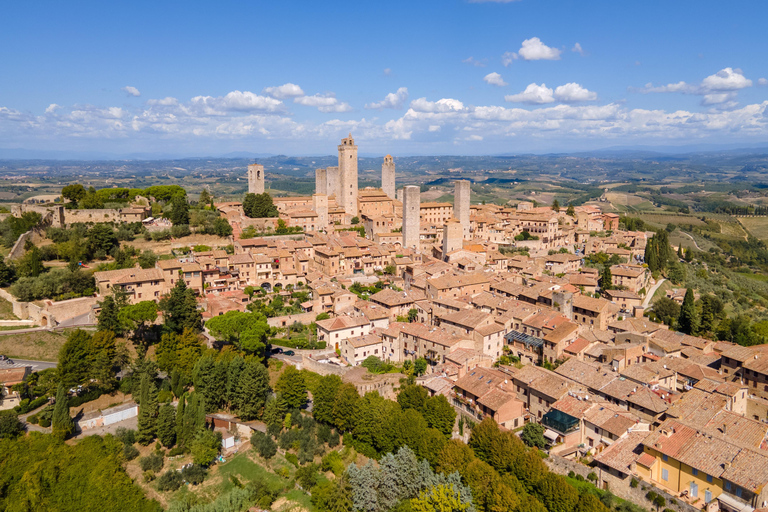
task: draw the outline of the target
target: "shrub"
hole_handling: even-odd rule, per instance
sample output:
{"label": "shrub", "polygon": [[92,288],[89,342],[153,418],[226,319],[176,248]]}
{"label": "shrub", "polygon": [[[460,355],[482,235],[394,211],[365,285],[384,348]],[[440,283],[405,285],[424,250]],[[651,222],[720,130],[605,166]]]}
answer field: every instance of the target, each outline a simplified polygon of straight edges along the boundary
{"label": "shrub", "polygon": [[647,499],[652,502],[654,501],[654,499],[659,495],[653,491],[649,491],[646,495],[646,499]]}
{"label": "shrub", "polygon": [[575,475],[574,471],[569,471],[568,475],[566,475],[570,478],[574,478],[575,476]]}
{"label": "shrub", "polygon": [[185,453],[185,449],[180,446],[179,446],[172,448],[168,453],[168,457],[173,457],[181,455]]}
{"label": "shrub", "polygon": [[38,424],[38,419],[37,415],[32,415],[27,417],[27,422],[31,424]]}
{"label": "shrub", "polygon": [[131,444],[125,444],[123,447],[123,456],[126,461],[130,461],[134,459],[139,456],[139,452],[137,448]]}
{"label": "shrub", "polygon": [[132,429],[128,429],[124,427],[118,427],[116,430],[115,435],[119,440],[125,444],[133,445],[136,441],[136,431]]}
{"label": "shrub", "polygon": [[175,470],[167,470],[158,480],[157,486],[159,491],[175,491],[180,488],[183,483],[183,478],[181,473]]}
{"label": "shrub", "polygon": [[159,403],[169,403],[173,400],[174,396],[172,391],[168,390],[163,390],[158,392],[157,399]]}
{"label": "shrub", "polygon": [[633,477],[630,482],[630,487],[633,488],[637,488],[639,483],[637,479]]}
{"label": "shrub", "polygon": [[313,464],[310,464],[300,468],[296,472],[296,477],[299,483],[303,489],[310,489],[316,485],[318,481],[317,465]]}
{"label": "shrub", "polygon": [[336,476],[340,476],[344,472],[345,466],[341,456],[338,451],[330,451],[327,455],[323,457],[321,464],[322,471],[332,471]]}
{"label": "shrub", "polygon": [[286,460],[298,468],[299,466],[298,458],[295,454],[289,453],[288,452],[285,456]]}
{"label": "shrub", "polygon": [[151,470],[157,472],[161,470],[163,466],[164,461],[162,455],[155,453],[153,453],[147,456],[139,458],[139,464],[142,470],[145,471]]}
{"label": "shrub", "polygon": [[145,482],[150,482],[154,480],[155,480],[156,476],[154,472],[150,470],[143,472],[143,477]]}
{"label": "shrub", "polygon": [[193,464],[184,468],[181,473],[183,479],[193,485],[198,485],[204,481],[206,474],[205,470],[201,465]]}
{"label": "shrub", "polygon": [[340,437],[338,431],[334,430],[330,435],[328,442],[328,447],[333,448],[339,445],[340,441]]}
{"label": "shrub", "polygon": [[598,477],[597,476],[594,472],[590,472],[587,476],[587,479],[590,481],[594,482],[596,481]]}
{"label": "shrub", "polygon": [[41,417],[39,420],[39,425],[42,427],[47,428],[51,426],[51,421],[50,417],[46,417],[46,418]]}

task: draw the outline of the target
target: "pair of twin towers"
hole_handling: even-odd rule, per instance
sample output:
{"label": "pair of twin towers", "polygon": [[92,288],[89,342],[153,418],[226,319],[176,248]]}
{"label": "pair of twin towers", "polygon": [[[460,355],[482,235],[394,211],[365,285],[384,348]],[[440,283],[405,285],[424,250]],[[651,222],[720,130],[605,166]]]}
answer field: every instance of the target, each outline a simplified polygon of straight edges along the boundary
{"label": "pair of twin towers", "polygon": [[[338,166],[315,169],[315,194],[327,196],[335,196],[337,205],[345,210],[346,215],[358,216],[358,149],[350,132],[347,138],[343,138],[338,148]],[[395,200],[395,165],[391,155],[387,155],[382,165],[382,190],[391,199]]]}

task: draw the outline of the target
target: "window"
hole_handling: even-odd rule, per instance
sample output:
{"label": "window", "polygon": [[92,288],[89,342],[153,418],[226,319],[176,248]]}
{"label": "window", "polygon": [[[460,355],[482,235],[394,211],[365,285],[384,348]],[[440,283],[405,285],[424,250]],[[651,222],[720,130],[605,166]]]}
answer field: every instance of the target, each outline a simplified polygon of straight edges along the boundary
{"label": "window", "polygon": [[713,478],[711,474],[710,476],[709,473],[706,477],[706,479],[708,483],[712,483],[713,482]]}
{"label": "window", "polygon": [[662,458],[664,462],[667,462],[668,460],[668,456],[664,454],[663,456],[662,454]]}
{"label": "window", "polygon": [[667,481],[668,481],[669,478],[668,471],[667,469],[662,469],[662,480]]}
{"label": "window", "polygon": [[692,472],[693,476],[697,476],[698,474],[698,470],[696,468],[692,468]]}
{"label": "window", "polygon": [[727,481],[725,483],[725,490],[728,492],[732,491],[731,490],[731,483]]}
{"label": "window", "polygon": [[709,503],[712,499],[712,495],[711,491],[707,489],[705,492],[705,503]]}

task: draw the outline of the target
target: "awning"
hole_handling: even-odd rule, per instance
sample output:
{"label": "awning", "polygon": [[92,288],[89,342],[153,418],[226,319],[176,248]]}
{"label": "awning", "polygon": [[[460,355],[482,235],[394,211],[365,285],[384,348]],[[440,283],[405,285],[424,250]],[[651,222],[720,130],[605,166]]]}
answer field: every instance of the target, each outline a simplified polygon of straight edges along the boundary
{"label": "awning", "polygon": [[726,506],[721,508],[723,510],[730,511],[749,512],[753,512],[755,509],[748,504],[728,495],[725,493],[721,493],[716,499],[722,504]]}
{"label": "awning", "polygon": [[550,429],[546,429],[543,435],[546,438],[553,442],[557,441],[558,435],[555,431],[554,431]]}

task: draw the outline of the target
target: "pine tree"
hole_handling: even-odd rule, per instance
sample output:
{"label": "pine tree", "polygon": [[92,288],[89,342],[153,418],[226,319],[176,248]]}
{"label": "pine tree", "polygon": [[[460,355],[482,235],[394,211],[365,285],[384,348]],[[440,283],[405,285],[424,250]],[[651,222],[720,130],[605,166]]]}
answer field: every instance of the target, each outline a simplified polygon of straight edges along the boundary
{"label": "pine tree", "polygon": [[692,289],[688,288],[685,295],[678,319],[678,329],[685,334],[692,334],[697,330],[698,324],[698,319],[696,313],[694,294]]}
{"label": "pine tree", "polygon": [[609,290],[613,289],[612,276],[610,266],[607,262],[603,268],[599,282],[601,290]]}
{"label": "pine tree", "polygon": [[682,259],[683,255],[683,245],[681,244],[677,246],[677,257]]}
{"label": "pine tree", "polygon": [[249,420],[258,418],[261,414],[266,402],[267,397],[270,392],[268,372],[262,364],[254,361],[249,361],[245,366],[239,376],[239,383],[238,387],[240,398],[236,412],[243,420]]}
{"label": "pine tree", "polygon": [[139,406],[138,426],[137,441],[141,444],[146,446],[156,437],[157,407],[157,388],[153,380],[147,373],[143,373],[141,379],[141,386]]}
{"label": "pine tree", "polygon": [[280,391],[289,408],[300,408],[307,402],[307,389],[304,377],[301,372],[291,365],[287,367],[285,371],[280,376],[275,386],[276,390]]}
{"label": "pine tree", "polygon": [[157,421],[157,435],[158,439],[165,447],[169,448],[173,446],[176,440],[175,423],[175,416],[176,412],[173,406],[169,403],[162,406],[159,411]]}
{"label": "pine tree", "polygon": [[555,199],[552,204],[551,209],[556,212],[559,212],[560,210],[560,205],[558,200],[556,199]]}
{"label": "pine tree", "polygon": [[241,357],[236,357],[229,362],[227,372],[226,395],[226,402],[228,403],[230,410],[235,410],[240,409],[243,401],[247,398],[239,386],[240,382],[240,376],[246,365],[245,360]]}
{"label": "pine tree", "polygon": [[160,300],[159,308],[162,312],[166,328],[172,332],[181,333],[187,328],[197,332],[202,331],[202,315],[197,309],[197,303],[193,291],[187,287],[183,279],[178,279],[174,287],[169,295]]}
{"label": "pine tree", "polygon": [[574,217],[576,216],[575,209],[573,205],[574,204],[569,204],[566,211],[566,215],[571,216],[569,217]]}
{"label": "pine tree", "polygon": [[52,431],[55,436],[65,439],[74,431],[74,423],[69,413],[68,400],[66,388],[63,384],[59,384],[57,391],[55,404],[51,420],[52,422]]}

